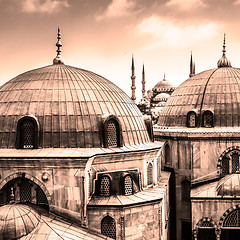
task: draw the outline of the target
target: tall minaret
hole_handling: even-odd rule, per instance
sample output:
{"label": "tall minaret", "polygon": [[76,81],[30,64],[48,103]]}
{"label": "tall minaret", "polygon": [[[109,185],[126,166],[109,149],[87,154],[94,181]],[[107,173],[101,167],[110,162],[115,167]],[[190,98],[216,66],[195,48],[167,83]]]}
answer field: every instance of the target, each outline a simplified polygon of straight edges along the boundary
{"label": "tall minaret", "polygon": [[191,51],[190,65],[190,72],[189,77],[191,77],[195,75],[195,64],[192,59],[192,53]]}
{"label": "tall minaret", "polygon": [[143,100],[146,96],[145,95],[145,85],[146,81],[145,80],[145,74],[144,65],[143,63],[142,77],[142,98]]}
{"label": "tall minaret", "polygon": [[132,64],[131,69],[132,73],[131,77],[132,81],[131,91],[132,89],[132,95],[131,99],[135,102],[136,98],[135,92],[136,88],[135,83],[136,75],[135,77],[135,72],[134,59],[132,54]]}

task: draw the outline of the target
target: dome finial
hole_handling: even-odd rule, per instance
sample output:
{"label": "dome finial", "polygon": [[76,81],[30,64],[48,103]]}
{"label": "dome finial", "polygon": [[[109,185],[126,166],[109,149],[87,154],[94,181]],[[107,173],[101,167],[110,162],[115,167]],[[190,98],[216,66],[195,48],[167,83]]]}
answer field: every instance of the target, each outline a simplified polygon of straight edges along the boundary
{"label": "dome finial", "polygon": [[226,56],[226,49],[225,40],[225,36],[226,36],[224,32],[223,48],[222,52],[223,52],[222,58],[219,60],[217,66],[218,64],[218,68],[225,67],[231,67],[231,63],[230,61]]}
{"label": "dome finial", "polygon": [[57,51],[57,56],[54,58],[53,63],[54,64],[64,64],[64,60],[61,55],[61,49],[62,45],[61,40],[60,28],[58,26],[58,30],[57,39],[58,39],[56,44],[57,48],[56,53]]}

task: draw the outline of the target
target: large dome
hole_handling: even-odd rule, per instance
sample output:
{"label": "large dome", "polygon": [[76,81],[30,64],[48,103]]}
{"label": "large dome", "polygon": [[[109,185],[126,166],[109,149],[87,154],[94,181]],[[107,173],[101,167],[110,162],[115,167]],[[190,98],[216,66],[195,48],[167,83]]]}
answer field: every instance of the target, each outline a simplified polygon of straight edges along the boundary
{"label": "large dome", "polygon": [[[240,107],[239,103],[240,95],[240,69],[229,67],[219,67],[219,68],[208,70],[198,74],[188,79],[179,86],[168,99],[167,104],[159,119],[158,125],[163,126],[186,127],[187,123],[187,113],[193,110],[200,119],[203,112],[210,110],[213,114],[213,127],[240,127],[240,120],[239,116],[240,112]],[[199,127],[201,124],[199,121]]]}
{"label": "large dome", "polygon": [[0,131],[0,147],[15,147],[16,141],[17,124],[20,118],[27,116],[33,116],[39,124],[39,147],[102,147],[102,131],[101,126],[103,118],[109,115],[115,115],[121,124],[122,130],[123,145],[131,145],[144,143],[150,141],[141,113],[138,108],[128,96],[119,88],[114,84],[106,79],[92,72],[62,64],[55,64],[26,72],[14,78],[3,85],[0,89],[0,116],[1,120]]}

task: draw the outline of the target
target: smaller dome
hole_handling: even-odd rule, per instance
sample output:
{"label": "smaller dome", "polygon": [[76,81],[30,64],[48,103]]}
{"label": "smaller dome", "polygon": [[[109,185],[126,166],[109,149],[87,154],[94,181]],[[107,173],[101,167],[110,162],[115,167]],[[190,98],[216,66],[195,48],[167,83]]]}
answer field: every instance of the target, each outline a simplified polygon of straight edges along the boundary
{"label": "smaller dome", "polygon": [[153,101],[159,101],[157,102],[161,101],[166,102],[167,100],[170,96],[169,94],[165,93],[160,93],[156,95],[153,99]]}
{"label": "smaller dome", "polygon": [[155,92],[160,92],[158,93],[162,92],[169,91],[174,91],[175,88],[171,82],[165,79],[165,75],[164,74],[164,78],[163,80],[158,82],[153,88],[152,90]]}
{"label": "smaller dome", "polygon": [[239,173],[235,173],[235,174],[228,175],[221,179],[218,184],[216,188],[218,195],[225,196],[240,196],[240,175]]}
{"label": "smaller dome", "polygon": [[0,207],[0,239],[5,240],[17,239],[27,235],[35,229],[38,225],[40,221],[40,216],[35,210],[30,207],[26,205],[20,204],[9,204]]}

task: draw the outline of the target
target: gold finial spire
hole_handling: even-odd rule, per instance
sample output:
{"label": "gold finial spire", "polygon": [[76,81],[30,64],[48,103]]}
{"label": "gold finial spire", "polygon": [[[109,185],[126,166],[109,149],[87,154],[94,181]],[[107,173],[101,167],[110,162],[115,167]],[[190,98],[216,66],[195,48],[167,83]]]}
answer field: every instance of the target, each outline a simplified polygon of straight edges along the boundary
{"label": "gold finial spire", "polygon": [[64,64],[64,60],[61,55],[61,49],[62,45],[61,40],[60,28],[58,26],[58,30],[57,39],[58,39],[56,44],[57,48],[56,53],[57,51],[57,56],[54,58],[53,63],[54,64]]}
{"label": "gold finial spire", "polygon": [[223,52],[222,58],[219,60],[217,66],[218,64],[218,68],[225,67],[231,67],[231,63],[230,61],[226,56],[226,52],[225,37],[225,33],[224,33],[223,48],[222,52]]}

